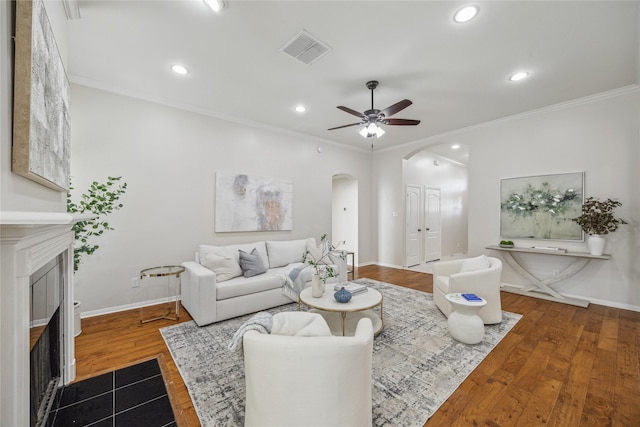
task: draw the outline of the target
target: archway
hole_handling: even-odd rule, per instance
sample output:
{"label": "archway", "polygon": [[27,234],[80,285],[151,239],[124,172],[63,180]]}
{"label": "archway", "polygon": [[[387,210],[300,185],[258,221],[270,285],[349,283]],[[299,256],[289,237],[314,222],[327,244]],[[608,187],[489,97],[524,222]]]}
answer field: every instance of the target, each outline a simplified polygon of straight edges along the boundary
{"label": "archway", "polygon": [[[423,147],[413,151],[404,158],[403,165],[403,180],[405,188],[421,188],[419,216],[419,227],[422,231],[421,240],[420,263],[434,260],[434,253],[440,253],[440,258],[468,252],[468,223],[467,204],[468,174],[466,165],[468,158],[466,147],[459,147],[463,152],[457,151],[455,155],[447,156],[451,149],[451,143]],[[438,241],[440,246],[439,251],[433,247],[434,237],[427,229],[434,229],[434,224],[428,224],[433,221],[433,217],[428,214],[428,195],[435,189],[439,195],[439,224],[436,224],[439,231]],[[405,246],[411,244],[405,235]]]}

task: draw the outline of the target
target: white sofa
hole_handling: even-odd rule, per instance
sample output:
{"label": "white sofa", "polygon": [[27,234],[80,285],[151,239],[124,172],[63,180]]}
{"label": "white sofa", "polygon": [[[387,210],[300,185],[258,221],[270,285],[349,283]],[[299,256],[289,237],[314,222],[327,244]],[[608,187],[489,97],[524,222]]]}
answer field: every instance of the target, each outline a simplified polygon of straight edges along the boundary
{"label": "white sofa", "polygon": [[[245,426],[276,427],[298,426],[331,427],[339,426],[366,427],[372,426],[372,360],[373,330],[371,320],[363,317],[357,324],[354,337],[320,336],[293,336],[261,334],[256,331],[247,331],[243,338],[246,392]],[[284,313],[274,315],[274,329],[277,316]],[[286,313],[291,315],[308,313]]]}
{"label": "white sofa", "polygon": [[433,293],[435,305],[448,317],[452,310],[451,304],[444,296],[449,293],[474,293],[487,301],[486,305],[477,313],[485,324],[493,324],[502,322],[502,316],[500,290],[502,263],[498,258],[483,256],[473,258],[436,262],[433,267]]}
{"label": "white sofa", "polygon": [[[283,281],[279,273],[283,273],[289,264],[304,261],[304,256],[308,248],[317,248],[315,238],[280,241],[262,241],[251,243],[225,246],[199,245],[194,261],[183,262],[186,271],[181,275],[182,303],[197,325],[201,326],[292,302],[293,301],[282,293]],[[235,266],[214,270],[206,267],[213,258],[218,261],[223,258],[233,264],[232,257],[239,266],[239,250],[250,253],[255,249],[267,270],[262,274],[246,277],[234,270]],[[347,262],[335,251],[329,255],[334,269],[338,272],[338,276],[326,281],[339,283],[347,281]],[[305,286],[311,285],[309,280]],[[230,274],[229,269],[233,270]]]}

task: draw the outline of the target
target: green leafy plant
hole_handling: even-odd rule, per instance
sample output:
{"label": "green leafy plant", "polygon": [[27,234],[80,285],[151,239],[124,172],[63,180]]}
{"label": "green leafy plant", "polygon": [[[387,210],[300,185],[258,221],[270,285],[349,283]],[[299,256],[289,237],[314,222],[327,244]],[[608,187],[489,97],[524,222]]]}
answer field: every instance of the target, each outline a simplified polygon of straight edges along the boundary
{"label": "green leafy plant", "polygon": [[[323,234],[320,239],[320,244],[317,251],[312,251],[306,250],[304,260],[314,268],[315,272],[325,284],[327,279],[331,277],[335,277],[339,276],[339,272],[334,269],[333,264],[329,255],[340,246],[341,242],[333,248],[327,237],[327,234]],[[346,255],[343,251],[334,252],[335,255],[344,260],[346,259]]]}
{"label": "green leafy plant", "polygon": [[[92,255],[100,246],[89,241],[93,238],[101,236],[105,231],[113,229],[104,217],[124,206],[117,202],[126,191],[127,187],[127,182],[120,183],[122,177],[108,177],[105,183],[93,182],[86,193],[82,194],[79,202],[75,203],[71,198],[71,193],[67,193],[67,212],[74,214],[93,214],[92,218],[79,221],[72,227],[75,236],[74,255],[74,272],[78,270],[79,265],[83,255]],[[70,190],[74,189],[70,184]]]}
{"label": "green leafy plant", "polygon": [[514,245],[513,241],[507,240],[501,240],[499,245],[512,246]]}
{"label": "green leafy plant", "polygon": [[580,225],[584,232],[590,235],[605,235],[616,230],[619,225],[628,223],[622,219],[614,217],[614,211],[616,207],[623,206],[621,202],[615,200],[609,199],[602,201],[593,197],[588,197],[582,207],[582,213],[579,217],[572,219]]}

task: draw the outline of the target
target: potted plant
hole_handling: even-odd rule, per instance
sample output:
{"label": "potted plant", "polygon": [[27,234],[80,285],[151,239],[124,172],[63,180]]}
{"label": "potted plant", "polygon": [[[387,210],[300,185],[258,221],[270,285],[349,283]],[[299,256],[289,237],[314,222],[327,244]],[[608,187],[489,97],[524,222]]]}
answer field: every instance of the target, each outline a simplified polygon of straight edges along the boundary
{"label": "potted plant", "polygon": [[579,217],[572,219],[580,225],[583,231],[589,235],[588,241],[587,241],[591,255],[602,255],[606,242],[605,236],[611,232],[617,230],[618,226],[627,222],[622,219],[614,217],[614,212],[615,208],[622,206],[622,203],[616,200],[608,199],[602,201],[594,197],[588,197],[582,207],[582,213]]}
{"label": "potted plant", "polygon": [[[322,295],[327,279],[331,277],[336,277],[339,275],[333,267],[330,256],[331,252],[339,247],[340,243],[337,247],[332,247],[331,243],[328,241],[327,234],[323,234],[320,239],[320,245],[316,248],[308,249],[305,254],[305,262],[313,267],[314,272],[312,278],[312,294],[314,297],[318,297]],[[347,259],[343,251],[337,254],[341,259]]]}
{"label": "potted plant", "polygon": [[[82,255],[92,255],[100,246],[89,242],[90,238],[101,236],[105,231],[113,229],[104,217],[114,211],[120,209],[123,205],[117,202],[127,189],[127,183],[117,184],[121,177],[108,177],[106,183],[93,182],[87,192],[81,195],[80,201],[76,203],[72,201],[70,192],[67,195],[67,212],[74,214],[91,214],[91,218],[81,220],[75,223],[72,228],[75,240],[74,249],[74,273],[78,270]],[[74,301],[74,336],[81,334],[80,313],[80,301]],[[70,191],[74,188],[70,184]]]}
{"label": "potted plant", "polygon": [[[92,255],[100,246],[89,242],[90,238],[101,236],[105,231],[113,229],[104,217],[114,211],[124,207],[121,203],[117,203],[119,199],[126,191],[127,183],[116,185],[123,177],[108,177],[106,183],[93,182],[87,192],[81,195],[81,200],[77,203],[73,202],[69,192],[67,196],[67,212],[71,213],[84,214],[89,213],[94,215],[89,219],[78,221],[72,228],[75,237],[74,254],[74,273],[78,270],[81,259],[83,255]],[[72,185],[69,190],[73,190]]]}

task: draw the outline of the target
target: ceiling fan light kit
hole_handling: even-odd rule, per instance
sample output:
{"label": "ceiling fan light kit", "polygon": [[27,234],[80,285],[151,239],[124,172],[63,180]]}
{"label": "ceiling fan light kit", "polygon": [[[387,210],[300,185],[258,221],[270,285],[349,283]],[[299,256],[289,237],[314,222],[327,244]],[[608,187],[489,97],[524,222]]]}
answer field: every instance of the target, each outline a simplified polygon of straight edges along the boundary
{"label": "ceiling fan light kit", "polygon": [[363,137],[368,138],[375,136],[378,138],[382,136],[386,133],[382,127],[378,126],[374,123],[372,123],[367,126],[363,127],[359,132]]}
{"label": "ceiling fan light kit", "polygon": [[331,130],[354,126],[365,125],[359,132],[363,137],[368,138],[375,136],[380,138],[385,132],[380,125],[409,126],[414,126],[419,124],[421,120],[389,118],[412,104],[411,100],[405,99],[394,104],[383,110],[374,109],[374,90],[378,85],[379,81],[368,81],[365,86],[371,91],[371,109],[367,110],[362,113],[344,106],[338,106],[337,108],[360,118],[360,122],[349,124],[328,129]]}

